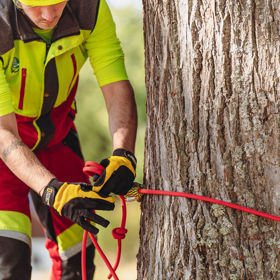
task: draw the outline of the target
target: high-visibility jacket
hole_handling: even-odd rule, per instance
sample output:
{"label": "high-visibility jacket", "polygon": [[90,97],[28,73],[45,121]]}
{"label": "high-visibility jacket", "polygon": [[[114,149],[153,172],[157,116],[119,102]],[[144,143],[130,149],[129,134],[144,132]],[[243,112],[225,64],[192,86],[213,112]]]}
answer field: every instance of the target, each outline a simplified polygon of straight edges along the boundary
{"label": "high-visibility jacket", "polygon": [[54,31],[50,46],[35,33],[29,21],[21,10],[17,9],[11,0],[0,0],[0,117],[13,112],[16,114],[19,133],[24,143],[34,150],[52,146],[63,140],[74,125],[73,120],[75,116],[75,98],[78,82],[78,74],[85,61],[89,58],[100,86],[122,80],[127,80],[127,75],[125,70],[123,53],[119,41],[116,36],[115,27],[110,11],[105,0],[69,0]]}

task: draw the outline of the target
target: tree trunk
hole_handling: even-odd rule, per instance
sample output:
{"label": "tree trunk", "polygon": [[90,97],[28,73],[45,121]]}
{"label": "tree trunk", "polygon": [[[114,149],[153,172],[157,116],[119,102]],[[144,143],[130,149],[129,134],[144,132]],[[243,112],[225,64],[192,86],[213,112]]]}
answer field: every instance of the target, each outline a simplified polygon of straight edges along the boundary
{"label": "tree trunk", "polygon": [[[279,104],[280,100],[280,4],[278,0],[143,0],[145,45],[147,101],[147,120],[145,166],[145,183],[147,188],[185,192],[216,198],[279,216],[280,198],[280,132]],[[147,195],[143,198],[140,237],[140,249],[138,255],[138,280],[184,279],[215,280],[280,279],[280,227],[277,222],[209,203],[180,198]]]}

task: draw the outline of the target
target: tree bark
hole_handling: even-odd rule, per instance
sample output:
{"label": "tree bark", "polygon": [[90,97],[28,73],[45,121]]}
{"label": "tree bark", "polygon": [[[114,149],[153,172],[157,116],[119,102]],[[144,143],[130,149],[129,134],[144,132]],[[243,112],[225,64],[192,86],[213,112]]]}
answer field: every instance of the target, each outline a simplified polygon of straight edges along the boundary
{"label": "tree bark", "polygon": [[[277,0],[143,0],[147,101],[147,122],[145,156],[145,183],[147,188],[185,192],[208,196],[237,204],[279,216],[280,198],[280,130],[279,104],[280,100],[280,4]],[[138,280],[184,279],[215,280],[280,279],[280,223],[217,205],[181,198],[146,195],[143,199],[138,260]]]}

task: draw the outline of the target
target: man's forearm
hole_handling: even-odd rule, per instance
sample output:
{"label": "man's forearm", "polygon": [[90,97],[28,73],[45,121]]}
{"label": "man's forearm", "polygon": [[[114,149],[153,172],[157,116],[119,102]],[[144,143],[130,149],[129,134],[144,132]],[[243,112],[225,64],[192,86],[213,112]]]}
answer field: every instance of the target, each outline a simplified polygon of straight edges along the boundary
{"label": "man's forearm", "polygon": [[112,112],[109,117],[109,124],[113,142],[113,150],[120,148],[122,148],[134,153],[136,136],[137,128],[137,115],[136,110],[134,113],[129,111],[132,109],[126,108],[120,111],[117,107],[116,109],[112,109]]}
{"label": "man's forearm", "polygon": [[54,176],[43,166],[31,150],[16,136],[11,132],[2,130],[0,140],[5,138],[5,141],[0,141],[1,145],[0,152],[1,158],[12,172],[20,179],[26,184],[38,193],[43,189]]}
{"label": "man's forearm", "polygon": [[128,81],[122,81],[107,85],[102,88],[105,99],[109,117],[109,123],[110,131],[112,136],[113,144],[113,149],[123,148],[134,153],[135,144],[137,128],[137,110],[134,95],[133,89]]}

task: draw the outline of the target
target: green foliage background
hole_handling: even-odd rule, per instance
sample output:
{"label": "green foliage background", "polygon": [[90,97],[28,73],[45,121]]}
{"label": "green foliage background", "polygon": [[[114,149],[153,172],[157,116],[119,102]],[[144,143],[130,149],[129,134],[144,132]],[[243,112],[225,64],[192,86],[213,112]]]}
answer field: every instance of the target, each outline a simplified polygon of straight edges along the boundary
{"label": "green foliage background", "polygon": [[[99,161],[104,158],[108,157],[112,152],[112,148],[111,139],[109,131],[107,113],[102,93],[97,83],[89,62],[88,61],[81,71],[80,78],[79,92],[77,96],[77,106],[78,112],[76,122],[78,129],[83,152],[86,160]],[[117,27],[117,34],[122,44],[125,55],[125,62],[128,75],[135,92],[138,111],[138,130],[136,148],[135,153],[138,161],[137,170],[137,180],[142,180],[143,172],[143,160],[144,156],[143,152],[144,146],[145,124],[145,101],[144,64],[144,59],[142,17],[141,12],[130,7],[124,10],[114,10],[112,11]]]}
{"label": "green foliage background", "polygon": [[[138,161],[136,173],[137,174],[136,181],[141,182],[143,181],[144,143],[146,114],[145,105],[146,96],[145,92],[144,73],[144,56],[142,18],[142,12],[131,7],[123,10],[111,10],[117,27],[117,33],[122,45],[125,55],[125,62],[128,75],[135,92],[138,111],[138,129],[135,154]],[[77,97],[77,104],[78,112],[76,122],[85,159],[98,162],[103,159],[111,155],[112,151],[111,139],[109,130],[107,113],[102,93],[97,83],[91,67],[88,62],[83,68],[80,74],[80,80],[79,91]],[[120,269],[126,269],[125,266],[134,262],[136,272],[136,254],[138,250],[139,243],[138,239],[140,212],[140,205],[136,202],[128,203],[128,211],[127,224],[128,232],[127,237],[123,242],[123,254]],[[121,206],[117,199],[116,210],[108,213],[104,212],[99,213],[104,217],[109,219],[111,223],[107,229],[100,228],[98,236],[99,242],[106,252],[113,256],[109,259],[113,262],[115,257],[117,241],[112,238],[111,231],[114,227],[120,226],[121,214]],[[105,279],[107,274],[107,269],[97,255],[97,269],[94,280]],[[127,279],[133,279],[131,274]]]}

